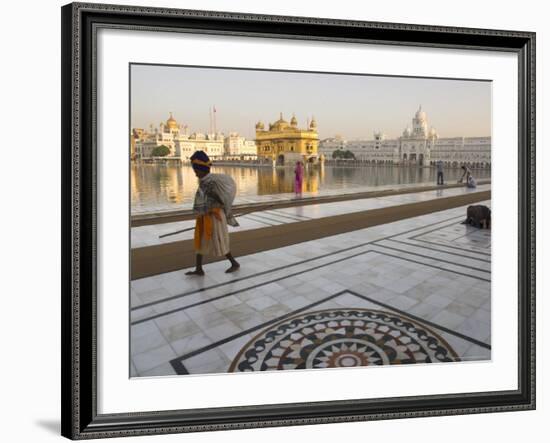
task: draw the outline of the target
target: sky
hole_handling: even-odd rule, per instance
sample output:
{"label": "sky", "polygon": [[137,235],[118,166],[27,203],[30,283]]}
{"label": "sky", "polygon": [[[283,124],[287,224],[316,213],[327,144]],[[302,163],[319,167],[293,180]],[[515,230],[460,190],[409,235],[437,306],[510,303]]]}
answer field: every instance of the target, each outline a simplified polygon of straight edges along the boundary
{"label": "sky", "polygon": [[295,72],[133,64],[131,68],[131,127],[148,129],[150,124],[157,126],[168,119],[170,111],[179,124],[186,124],[191,132],[209,132],[209,110],[215,105],[217,130],[225,133],[236,132],[250,139],[254,139],[256,122],[261,121],[266,125],[278,119],[281,112],[288,122],[294,113],[301,129],[306,127],[308,118],[316,117],[320,139],[332,137],[338,134],[349,140],[358,139],[373,139],[373,131],[382,131],[390,138],[399,137],[407,126],[412,126],[412,119],[419,106],[426,112],[429,126],[433,126],[441,137],[470,136],[491,136],[491,82],[466,80]]}

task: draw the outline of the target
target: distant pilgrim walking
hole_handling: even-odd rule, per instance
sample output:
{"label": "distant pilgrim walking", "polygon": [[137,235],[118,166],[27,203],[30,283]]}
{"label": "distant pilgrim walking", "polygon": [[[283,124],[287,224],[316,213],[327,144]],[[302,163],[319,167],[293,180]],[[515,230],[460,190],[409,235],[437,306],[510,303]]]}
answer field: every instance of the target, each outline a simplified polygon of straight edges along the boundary
{"label": "distant pilgrim walking", "polygon": [[193,211],[196,216],[196,222],[194,236],[194,248],[196,252],[196,269],[185,274],[203,276],[204,274],[202,263],[204,255],[224,256],[231,262],[231,267],[226,270],[227,273],[235,272],[240,266],[231,253],[229,243],[228,225],[235,226],[240,226],[232,214],[232,206],[236,193],[236,185],[233,179],[225,174],[214,174],[210,173],[211,162],[207,154],[203,151],[196,151],[190,158],[193,169],[199,180],[199,186],[195,195]]}
{"label": "distant pilgrim walking", "polygon": [[443,163],[441,160],[437,160],[436,162],[437,176],[437,185],[444,185],[443,170]]}

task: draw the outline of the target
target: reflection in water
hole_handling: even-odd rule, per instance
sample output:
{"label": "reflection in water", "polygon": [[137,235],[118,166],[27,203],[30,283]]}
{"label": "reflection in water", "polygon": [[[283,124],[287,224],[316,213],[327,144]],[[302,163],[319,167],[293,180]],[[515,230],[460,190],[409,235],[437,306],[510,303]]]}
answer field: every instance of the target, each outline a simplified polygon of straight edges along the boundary
{"label": "reflection in water", "polygon": [[[264,195],[286,193],[294,193],[294,182],[295,178],[294,167],[290,168],[273,168],[256,170],[256,176],[257,186],[254,195]],[[312,193],[314,194],[318,192],[320,179],[320,172],[318,168],[309,168],[304,170],[302,192]],[[324,189],[336,188],[339,186],[330,186]]]}
{"label": "reflection in water", "polygon": [[[143,211],[156,206],[168,207],[191,203],[197,186],[197,179],[189,165],[133,164],[131,168],[131,201],[133,210]],[[370,165],[359,167],[339,167],[329,166],[308,168],[304,172],[303,192],[315,194],[321,191],[358,187],[431,182],[436,183],[436,173],[434,168],[407,167],[386,165]],[[230,174],[237,184],[238,197],[287,193],[294,193],[294,167],[283,168],[219,166],[212,168],[212,172]],[[445,170],[445,183],[455,183],[461,175],[461,169]],[[490,170],[473,170],[475,178],[490,178]]]}

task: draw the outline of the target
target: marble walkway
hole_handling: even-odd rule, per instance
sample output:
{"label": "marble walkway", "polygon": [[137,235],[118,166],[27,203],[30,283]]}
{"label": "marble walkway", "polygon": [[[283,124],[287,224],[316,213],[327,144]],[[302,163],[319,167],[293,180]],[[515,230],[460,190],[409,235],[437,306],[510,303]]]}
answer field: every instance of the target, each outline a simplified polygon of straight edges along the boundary
{"label": "marble walkway", "polygon": [[[467,193],[487,191],[491,189],[491,184],[479,185],[475,190],[464,187],[439,189],[408,194],[403,194],[327,203],[323,203],[253,212],[238,218],[240,226],[235,228],[231,227],[229,232],[236,232],[262,228],[267,226],[271,226],[327,217],[341,214],[358,212],[375,209],[466,194]],[[131,228],[131,242],[132,248],[136,248],[174,242],[193,238],[193,230],[176,235],[160,238],[161,235],[192,227],[195,225],[193,220],[136,227]]]}
{"label": "marble walkway", "polygon": [[[225,274],[226,262],[207,264],[203,278],[185,276],[183,270],[131,281],[130,301],[130,376],[154,376],[365,365],[456,362],[491,359],[491,232],[463,225],[465,206],[443,211],[250,255],[239,257],[242,267],[236,274]],[[305,217],[325,216],[337,210],[355,210],[358,201],[338,203],[339,207],[320,205],[272,211],[242,223],[243,227],[271,223],[284,223]],[[362,203],[375,207],[434,197],[432,193],[385,197]]]}

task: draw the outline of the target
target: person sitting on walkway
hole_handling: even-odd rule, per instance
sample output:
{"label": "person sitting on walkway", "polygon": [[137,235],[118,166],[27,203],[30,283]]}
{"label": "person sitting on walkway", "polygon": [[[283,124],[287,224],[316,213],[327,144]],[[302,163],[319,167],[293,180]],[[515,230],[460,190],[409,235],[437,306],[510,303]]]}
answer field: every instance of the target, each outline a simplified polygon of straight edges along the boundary
{"label": "person sitting on walkway", "polygon": [[476,188],[477,184],[475,180],[472,175],[471,171],[467,166],[463,165],[461,167],[464,171],[461,177],[458,182],[458,183],[462,183],[465,176],[466,176],[466,186],[469,188]]}
{"label": "person sitting on walkway", "polygon": [[442,160],[438,160],[436,161],[437,179],[437,185],[444,185],[443,170],[443,164]]}
{"label": "person sitting on walkway", "polygon": [[466,219],[461,223],[484,229],[491,229],[491,209],[484,205],[470,205],[467,209],[467,214]]}
{"label": "person sitting on walkway", "polygon": [[203,255],[224,256],[231,262],[231,267],[226,270],[227,274],[239,270],[240,265],[231,254],[229,242],[228,225],[235,226],[240,226],[232,214],[232,206],[236,193],[236,185],[233,179],[225,174],[214,174],[210,173],[211,162],[207,154],[203,151],[196,151],[190,158],[193,169],[199,180],[199,185],[195,195],[193,211],[196,216],[196,222],[194,234],[194,248],[196,252],[196,267],[194,271],[188,271],[186,275],[193,275],[204,276],[202,265]]}

